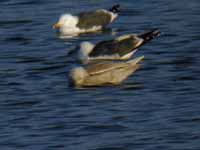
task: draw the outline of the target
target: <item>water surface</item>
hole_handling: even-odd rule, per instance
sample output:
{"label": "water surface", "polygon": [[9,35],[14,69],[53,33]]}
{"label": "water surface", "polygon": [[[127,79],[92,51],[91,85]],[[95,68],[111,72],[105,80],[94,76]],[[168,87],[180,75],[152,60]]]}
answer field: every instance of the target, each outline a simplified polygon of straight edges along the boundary
{"label": "water surface", "polygon": [[[200,24],[200,5],[199,0],[184,0],[180,1],[168,0],[143,0],[139,1],[125,0],[75,0],[71,1],[63,0],[58,1],[52,0],[37,1],[33,0],[0,0],[0,7],[0,92],[0,149],[5,150],[27,149],[48,150],[162,150],[200,150],[200,128],[200,83],[200,68],[199,46]],[[145,59],[140,69],[120,86],[103,87],[97,88],[76,89],[68,86],[68,70],[76,64],[74,59],[67,54],[82,41],[88,40],[94,42],[100,41],[128,33],[138,33],[157,26],[163,33],[159,38],[144,46],[137,52],[137,56],[144,55]],[[116,3],[120,3],[123,7],[120,16],[109,28],[116,33],[108,32],[84,35],[70,39],[60,39],[52,29],[52,24],[56,22],[60,14],[67,12],[77,13],[77,12],[99,8],[107,8]]]}

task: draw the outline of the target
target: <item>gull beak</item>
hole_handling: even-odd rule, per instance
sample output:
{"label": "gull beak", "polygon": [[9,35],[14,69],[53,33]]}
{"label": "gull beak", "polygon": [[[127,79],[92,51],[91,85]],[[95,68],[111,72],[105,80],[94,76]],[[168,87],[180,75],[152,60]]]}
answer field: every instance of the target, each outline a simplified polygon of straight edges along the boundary
{"label": "gull beak", "polygon": [[51,27],[54,29],[58,29],[62,26],[61,25],[60,23],[56,23]]}

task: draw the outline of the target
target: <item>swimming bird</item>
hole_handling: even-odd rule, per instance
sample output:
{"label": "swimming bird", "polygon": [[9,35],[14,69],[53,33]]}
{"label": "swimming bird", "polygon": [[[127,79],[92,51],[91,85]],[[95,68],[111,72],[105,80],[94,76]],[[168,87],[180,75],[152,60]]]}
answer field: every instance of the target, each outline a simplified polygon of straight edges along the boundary
{"label": "swimming bird", "polygon": [[125,35],[109,40],[98,42],[95,46],[93,43],[89,42],[82,42],[80,45],[80,49],[78,53],[78,59],[83,63],[87,63],[91,60],[126,60],[130,58],[137,50],[137,48],[141,47],[141,46],[150,41],[156,37],[160,34],[160,31],[157,29],[152,29],[152,30],[138,34],[131,34]]}
{"label": "swimming bird", "polygon": [[78,87],[89,86],[96,86],[111,85],[115,85],[119,84],[126,79],[134,72],[140,67],[139,62],[141,62],[143,60],[144,56],[142,56],[131,60],[121,61],[101,61],[94,63],[90,63],[84,66],[78,67],[73,68],[70,72],[69,77],[72,84],[73,85]]}
{"label": "swimming bird", "polygon": [[77,15],[70,14],[68,13],[61,15],[58,22],[53,25],[54,30],[55,29],[59,29],[60,33],[64,35],[76,35],[81,33],[92,32],[99,30],[111,23],[117,18],[119,11],[120,6],[118,3],[108,10],[104,9],[99,9],[94,11],[82,12]]}

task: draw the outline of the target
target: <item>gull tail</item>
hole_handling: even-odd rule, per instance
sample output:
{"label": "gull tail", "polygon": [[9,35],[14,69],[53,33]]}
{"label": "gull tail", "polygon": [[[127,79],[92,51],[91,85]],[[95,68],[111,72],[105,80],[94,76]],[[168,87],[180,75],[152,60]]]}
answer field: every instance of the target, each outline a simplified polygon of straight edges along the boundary
{"label": "gull tail", "polygon": [[120,11],[120,5],[118,4],[114,5],[113,4],[112,8],[111,8],[108,10],[114,13],[119,13]]}
{"label": "gull tail", "polygon": [[141,57],[138,57],[134,59],[127,61],[127,63],[132,64],[130,65],[135,66],[136,65],[144,59],[144,56],[139,56]]}
{"label": "gull tail", "polygon": [[152,40],[153,39],[159,36],[161,33],[159,30],[160,29],[155,28],[157,29],[153,29],[149,31],[143,33],[138,36],[144,40],[144,44],[145,43]]}

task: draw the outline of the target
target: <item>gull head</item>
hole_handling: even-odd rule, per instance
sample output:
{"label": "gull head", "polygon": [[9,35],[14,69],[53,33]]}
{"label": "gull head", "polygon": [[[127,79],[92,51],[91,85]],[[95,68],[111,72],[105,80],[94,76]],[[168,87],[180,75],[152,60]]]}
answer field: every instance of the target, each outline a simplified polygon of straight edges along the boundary
{"label": "gull head", "polygon": [[88,74],[84,68],[82,67],[77,67],[73,68],[70,72],[70,77],[72,84],[74,84],[76,86],[81,86],[84,82],[85,78],[89,75]]}
{"label": "gull head", "polygon": [[59,29],[65,26],[68,27],[75,27],[78,22],[78,18],[75,16],[70,15],[72,14],[64,14],[62,15],[61,15],[57,23],[56,22],[53,26],[54,29]]}
{"label": "gull head", "polygon": [[83,63],[87,63],[87,62],[89,58],[89,56],[88,56],[91,51],[93,50],[94,46],[92,43],[85,41],[86,42],[82,42],[80,45],[79,56],[80,61]]}

